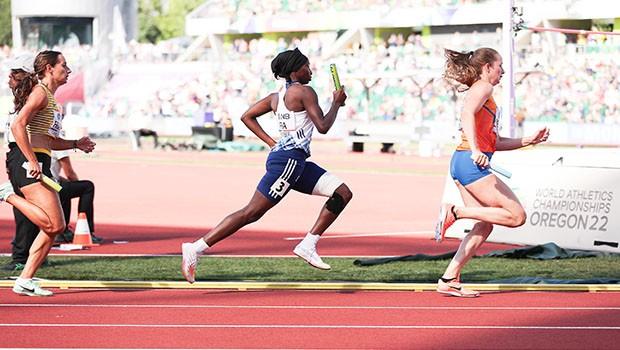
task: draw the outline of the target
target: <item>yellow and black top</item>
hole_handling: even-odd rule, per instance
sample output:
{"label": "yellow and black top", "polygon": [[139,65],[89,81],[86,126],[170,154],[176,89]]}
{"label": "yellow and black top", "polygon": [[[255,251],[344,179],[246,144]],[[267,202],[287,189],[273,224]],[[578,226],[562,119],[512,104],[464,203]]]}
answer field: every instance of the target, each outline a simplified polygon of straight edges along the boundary
{"label": "yellow and black top", "polygon": [[59,138],[62,122],[62,115],[55,99],[51,91],[43,83],[37,84],[43,88],[47,95],[47,106],[41,110],[37,112],[27,126],[27,130],[29,134],[36,134],[47,135],[55,138]]}

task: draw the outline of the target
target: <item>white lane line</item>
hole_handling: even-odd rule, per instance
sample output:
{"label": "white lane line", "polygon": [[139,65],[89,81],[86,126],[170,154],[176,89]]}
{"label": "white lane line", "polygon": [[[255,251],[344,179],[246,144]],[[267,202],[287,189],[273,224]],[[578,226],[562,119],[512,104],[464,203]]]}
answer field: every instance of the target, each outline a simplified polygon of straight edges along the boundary
{"label": "white lane line", "polygon": [[[411,236],[421,238],[433,238],[429,235],[435,231],[425,230],[422,231],[415,231],[393,232],[373,233],[355,234],[329,235],[322,235],[321,239],[347,238],[367,237],[382,236]],[[285,237],[284,240],[294,241],[297,240],[302,240],[305,236],[300,236],[298,237]]]}
{"label": "white lane line", "polygon": [[278,324],[214,324],[208,325],[186,324],[84,324],[80,323],[68,324],[26,323],[21,324],[13,323],[0,323],[0,327],[22,327],[27,328],[46,327],[51,328],[74,327],[78,328],[82,327],[113,328],[117,327],[122,328],[191,328],[204,329],[215,328],[224,329],[228,328],[235,329],[276,329],[280,328],[285,329],[501,329],[524,330],[620,330],[620,326],[513,326],[507,325],[503,326],[485,325],[300,325]]}
{"label": "white lane line", "polygon": [[451,310],[510,310],[539,311],[547,310],[574,311],[583,310],[597,310],[620,311],[620,307],[613,306],[605,307],[546,307],[542,306],[538,307],[504,306],[494,307],[496,306],[474,306],[470,307],[462,306],[331,306],[309,305],[199,305],[191,304],[187,305],[145,304],[33,304],[22,303],[18,304],[0,304],[0,307],[7,307],[50,308],[56,307],[61,308],[166,308],[209,309],[304,309],[349,310]]}

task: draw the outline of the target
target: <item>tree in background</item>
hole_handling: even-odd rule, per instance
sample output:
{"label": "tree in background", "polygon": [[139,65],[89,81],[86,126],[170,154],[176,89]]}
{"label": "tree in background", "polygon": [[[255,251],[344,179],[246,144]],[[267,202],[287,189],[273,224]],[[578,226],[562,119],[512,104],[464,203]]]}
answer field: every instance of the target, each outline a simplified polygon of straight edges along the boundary
{"label": "tree in background", "polygon": [[155,43],[161,40],[165,40],[184,35],[185,16],[191,11],[201,4],[206,0],[139,0],[138,16],[139,24],[139,41]]}
{"label": "tree in background", "polygon": [[0,0],[0,45],[7,45],[12,46],[12,34],[11,11],[11,4],[10,0]]}

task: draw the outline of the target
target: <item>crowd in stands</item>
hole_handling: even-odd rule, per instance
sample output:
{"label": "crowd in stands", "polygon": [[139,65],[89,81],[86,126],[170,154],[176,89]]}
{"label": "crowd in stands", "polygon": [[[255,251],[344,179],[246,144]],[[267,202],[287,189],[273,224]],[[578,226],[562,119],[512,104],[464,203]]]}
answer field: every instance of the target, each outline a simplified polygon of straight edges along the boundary
{"label": "crowd in stands", "polygon": [[[91,45],[66,45],[50,48],[53,50],[60,50],[66,58],[73,72],[81,72],[87,67],[93,66],[92,65],[99,60],[97,49],[96,51]],[[12,56],[14,56],[29,50],[25,49],[12,49],[9,45],[0,46],[0,70],[1,74],[0,81],[0,96],[8,96],[11,94],[7,84],[9,72],[4,62]],[[36,52],[32,51],[32,56],[36,56]]]}
{"label": "crowd in stands", "polygon": [[[321,59],[322,47],[319,34],[311,34],[306,37],[289,40],[237,39],[225,45],[225,59],[221,62],[206,62],[200,74],[183,79],[146,103],[159,109],[158,114],[191,117],[203,107],[213,111],[215,119],[234,119],[258,97],[280,88],[281,82],[276,81],[270,73],[269,62],[274,53],[292,47],[298,47],[310,57],[314,74],[312,83],[324,107],[331,101],[332,83],[328,68],[329,63],[336,63],[349,96],[342,118],[354,120],[392,120],[417,123],[423,120],[451,121],[456,119],[458,107],[456,88],[441,78],[444,61],[441,48],[417,34],[408,35],[392,34],[384,40],[378,39],[368,48],[353,47],[328,59]],[[614,60],[620,50],[620,45],[611,42],[603,43],[594,41],[562,45],[551,50],[535,46],[519,49],[516,64],[515,90],[517,105],[527,120],[581,123],[603,123],[620,124],[620,88],[619,69]],[[501,48],[499,34],[495,47]]]}
{"label": "crowd in stands", "polygon": [[276,13],[304,13],[333,11],[351,11],[364,9],[365,10],[377,11],[399,7],[448,7],[476,3],[492,1],[493,0],[379,0],[321,0],[317,1],[271,0],[267,0],[258,2],[247,0],[213,0],[208,2],[202,11],[207,15],[225,15],[232,18],[241,17],[255,13],[259,13],[265,15],[272,15]]}
{"label": "crowd in stands", "polygon": [[182,77],[151,96],[148,100],[139,103],[131,102],[129,98],[107,98],[104,91],[93,102],[96,106],[90,109],[93,113],[117,117],[142,118],[146,115],[192,117],[207,111],[212,112],[215,121],[238,120],[242,112],[261,96],[281,88],[283,82],[274,80],[269,65],[274,53],[292,47],[298,47],[309,56],[314,74],[312,84],[318,93],[321,105],[328,106],[332,98],[333,83],[327,66],[333,62],[337,64],[349,97],[341,119],[362,120],[396,120],[408,123],[421,118],[454,120],[454,89],[439,77],[443,63],[435,58],[441,55],[440,48],[427,49],[419,35],[402,36],[394,34],[386,40],[377,40],[370,49],[353,48],[330,59],[321,59],[322,45],[318,34],[301,39],[269,41],[265,39],[235,40],[225,46],[226,59],[219,61],[204,61],[199,74]]}
{"label": "crowd in stands", "polygon": [[587,38],[582,35],[572,44],[551,49],[539,44],[537,39],[533,39],[533,45],[519,54],[519,64],[523,67],[533,67],[538,63],[540,74],[536,71],[525,78],[516,88],[517,107],[524,111],[527,118],[533,120],[584,123],[620,124],[620,69],[617,63],[617,58],[620,51],[620,41],[618,37],[608,38],[598,35]]}
{"label": "crowd in stands", "polygon": [[[237,122],[241,114],[252,102],[269,92],[278,90],[283,84],[272,77],[269,62],[276,52],[297,46],[310,57],[313,74],[312,84],[317,92],[322,106],[328,106],[333,88],[328,66],[332,63],[336,63],[349,97],[340,118],[361,121],[371,120],[397,121],[418,124],[424,120],[455,122],[458,115],[457,89],[441,78],[444,60],[441,46],[418,34],[392,34],[383,39],[377,38],[368,48],[353,46],[327,59],[322,58],[322,33],[311,33],[303,38],[269,40],[260,38],[232,40],[224,45],[224,60],[204,60],[199,72],[180,76],[146,99],[136,100],[132,96],[110,97],[105,88],[92,98],[84,111],[94,117],[116,117],[136,120],[147,117],[181,117],[194,118],[210,112],[214,121]],[[516,60],[516,97],[517,109],[529,121],[620,124],[620,69],[615,61],[620,50],[620,43],[611,39],[602,42],[598,36],[549,48],[535,33],[531,46],[518,49]],[[152,46],[134,45],[130,49],[126,62],[156,62],[169,61],[162,56],[152,54],[155,50]],[[92,51],[84,47],[63,50],[73,70],[94,57]],[[6,46],[0,52],[0,62],[11,53]],[[462,38],[451,44],[451,48],[462,49]],[[500,50],[501,33],[497,33],[497,43],[490,44]]]}

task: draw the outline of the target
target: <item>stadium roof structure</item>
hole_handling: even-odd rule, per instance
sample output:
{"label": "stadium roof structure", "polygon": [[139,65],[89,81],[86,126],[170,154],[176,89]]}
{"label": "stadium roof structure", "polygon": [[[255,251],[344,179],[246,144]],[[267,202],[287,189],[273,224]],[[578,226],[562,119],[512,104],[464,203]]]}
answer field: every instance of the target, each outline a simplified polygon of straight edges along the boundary
{"label": "stadium roof structure", "polygon": [[[192,36],[208,34],[247,34],[308,31],[342,30],[360,28],[385,28],[462,25],[493,23],[501,23],[501,16],[506,6],[506,0],[488,0],[475,3],[449,6],[409,6],[404,1],[404,5],[395,7],[380,6],[369,9],[362,9],[342,11],[331,9],[326,11],[302,13],[288,12],[281,14],[259,14],[246,15],[239,13],[229,14],[218,10],[213,1],[207,1],[186,16],[186,34]],[[600,0],[548,0],[544,1],[522,0],[514,3],[522,8],[527,20],[538,22],[544,20],[567,19],[595,19],[620,17],[620,1]]]}
{"label": "stadium roof structure", "polygon": [[481,3],[464,5],[457,7],[386,7],[382,10],[366,9],[343,11],[334,10],[321,12],[301,13],[288,13],[284,16],[265,14],[259,14],[250,16],[221,14],[211,14],[206,10],[210,4],[206,2],[188,15],[186,19],[186,33],[193,36],[202,35],[207,33],[220,34],[245,34],[300,31],[317,31],[353,29],[362,27],[367,28],[412,27],[432,25],[452,25],[502,22],[496,15],[503,8],[500,1],[489,1]]}
{"label": "stadium roof structure", "polygon": [[[506,0],[488,0],[475,3],[449,6],[408,6],[407,0],[400,6],[376,6],[370,9],[340,10],[333,9],[317,12],[286,12],[273,14],[261,13],[255,14],[249,11],[227,12],[215,1],[207,1],[186,16],[186,35],[196,38],[183,55],[178,58],[179,62],[187,61],[203,47],[211,47],[217,56],[222,53],[223,38],[227,35],[303,32],[338,32],[337,39],[330,45],[323,47],[322,56],[328,58],[338,53],[352,42],[357,41],[363,46],[368,46],[372,41],[372,28],[410,28],[420,31],[424,28],[430,28],[430,32],[441,27],[441,32],[446,33],[446,27],[455,26],[502,25],[502,16],[508,3]],[[620,1],[598,0],[548,0],[544,1],[526,0],[514,0],[515,5],[520,6],[525,22],[534,25],[546,24],[560,20],[611,19],[620,17]],[[517,34],[517,41],[526,40],[531,31],[522,31]]]}

